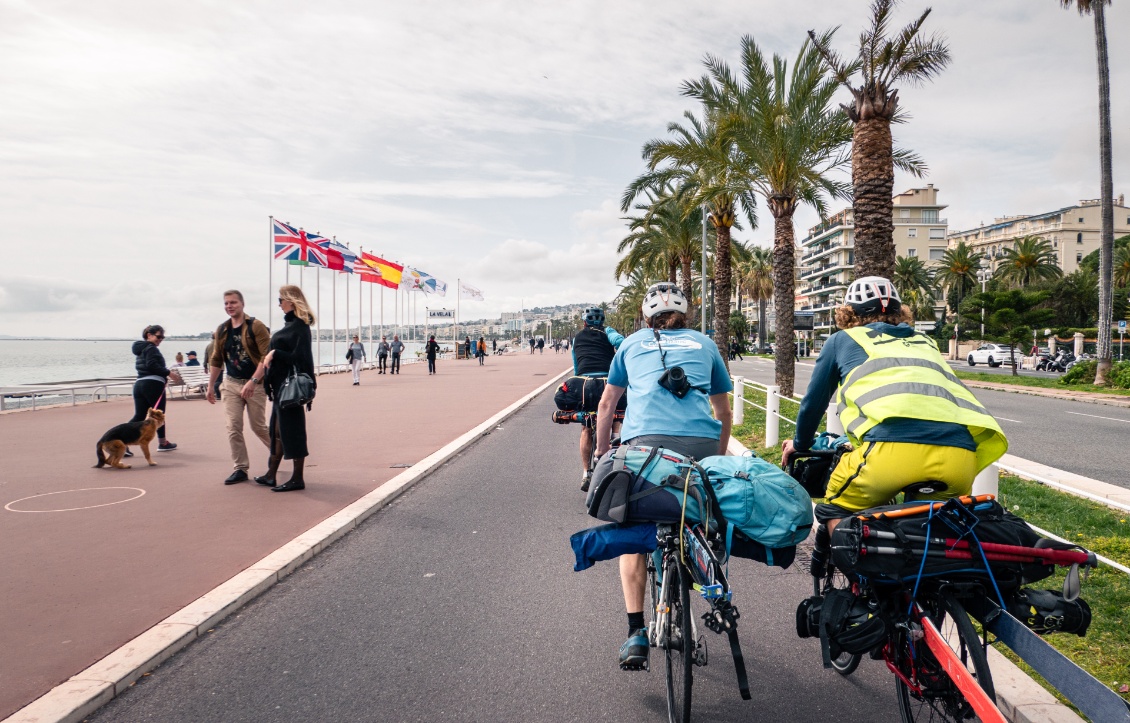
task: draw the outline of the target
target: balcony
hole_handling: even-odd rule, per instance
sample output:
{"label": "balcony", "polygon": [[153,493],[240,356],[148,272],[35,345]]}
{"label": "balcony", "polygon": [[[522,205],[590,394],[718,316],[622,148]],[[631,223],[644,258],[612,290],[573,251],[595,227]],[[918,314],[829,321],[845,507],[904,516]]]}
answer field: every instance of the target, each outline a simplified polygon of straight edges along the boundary
{"label": "balcony", "polygon": [[930,220],[921,218],[894,218],[894,225],[948,225],[948,218],[938,218]]}
{"label": "balcony", "polygon": [[823,291],[824,295],[832,290],[846,288],[847,285],[845,281],[833,280],[822,284],[808,287],[801,290],[800,294],[807,295],[819,294]]}
{"label": "balcony", "polygon": [[854,250],[854,244],[848,245],[844,244],[841,238],[839,242],[810,253],[801,257],[800,262],[801,266],[806,265],[805,262],[813,261],[832,253],[843,250]]}
{"label": "balcony", "polygon": [[851,264],[844,262],[836,262],[823,265],[818,267],[814,267],[806,271],[802,271],[800,275],[800,280],[811,280],[812,277],[834,273],[842,269],[850,268]]}

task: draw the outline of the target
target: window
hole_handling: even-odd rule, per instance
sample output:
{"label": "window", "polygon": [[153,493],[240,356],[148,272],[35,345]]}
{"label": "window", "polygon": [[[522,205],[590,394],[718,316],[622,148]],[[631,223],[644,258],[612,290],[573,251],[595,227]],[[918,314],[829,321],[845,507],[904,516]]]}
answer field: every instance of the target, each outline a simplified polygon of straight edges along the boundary
{"label": "window", "polygon": [[943,260],[946,248],[930,248],[929,253],[929,259],[932,261]]}
{"label": "window", "polygon": [[945,228],[931,228],[929,231],[929,239],[945,239]]}
{"label": "window", "polygon": [[1053,244],[1053,249],[1058,248],[1058,241],[1057,239],[1053,239],[1052,246]]}
{"label": "window", "polygon": [[1078,252],[1076,255],[1076,261],[1077,263],[1082,261],[1083,256],[1082,252]]}
{"label": "window", "polygon": [[912,227],[907,229],[907,236],[910,238],[917,238],[917,228]]}
{"label": "window", "polygon": [[923,221],[929,223],[938,221],[938,210],[922,210],[922,217]]}
{"label": "window", "polygon": [[1084,218],[1082,217],[1078,217],[1078,223],[1084,223]]}
{"label": "window", "polygon": [[917,257],[917,250],[914,248],[909,248],[907,252],[907,257],[910,258]]}
{"label": "window", "polygon": [[904,219],[908,219],[910,218],[910,214],[909,210],[900,210],[900,218]]}
{"label": "window", "polygon": [[1083,242],[1083,235],[1081,232],[1077,234],[1077,244],[1082,244]]}

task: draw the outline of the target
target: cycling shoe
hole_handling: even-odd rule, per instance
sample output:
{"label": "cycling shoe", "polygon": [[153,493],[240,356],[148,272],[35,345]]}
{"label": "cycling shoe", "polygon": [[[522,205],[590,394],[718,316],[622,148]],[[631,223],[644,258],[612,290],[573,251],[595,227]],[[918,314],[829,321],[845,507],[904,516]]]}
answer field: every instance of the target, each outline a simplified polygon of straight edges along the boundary
{"label": "cycling shoe", "polygon": [[649,643],[646,629],[642,628],[632,633],[620,648],[619,661],[622,670],[648,670]]}
{"label": "cycling shoe", "polygon": [[590,471],[583,474],[581,489],[582,492],[587,492],[589,489],[592,476]]}

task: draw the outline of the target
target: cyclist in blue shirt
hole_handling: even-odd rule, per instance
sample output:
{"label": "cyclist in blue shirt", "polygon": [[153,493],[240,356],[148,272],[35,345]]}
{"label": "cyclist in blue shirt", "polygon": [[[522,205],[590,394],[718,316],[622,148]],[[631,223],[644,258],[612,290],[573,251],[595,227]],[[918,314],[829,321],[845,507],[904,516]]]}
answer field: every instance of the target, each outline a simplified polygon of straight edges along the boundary
{"label": "cyclist in blue shirt", "polygon": [[[611,362],[624,337],[611,327],[605,327],[605,313],[600,307],[592,307],[585,310],[583,316],[584,325],[571,344],[574,376],[597,378],[607,377]],[[587,491],[591,478],[589,463],[593,450],[592,435],[583,429],[580,439],[580,453],[582,461],[582,491]]]}
{"label": "cyclist in blue shirt", "polygon": [[[687,299],[674,283],[658,283],[649,288],[641,309],[649,327],[636,332],[623,341],[613,360],[598,411],[596,438],[597,453],[602,455],[610,449],[612,415],[622,396],[627,395],[628,404],[621,432],[625,444],[662,447],[697,459],[726,453],[731,429],[731,409],[728,395],[733,388],[725,363],[713,340],[686,326]],[[649,648],[643,610],[646,582],[646,563],[643,555],[620,556],[620,572],[629,625],[630,636],[620,649],[620,664],[623,669],[642,669],[647,663]],[[682,384],[678,383],[679,371],[685,376]]]}

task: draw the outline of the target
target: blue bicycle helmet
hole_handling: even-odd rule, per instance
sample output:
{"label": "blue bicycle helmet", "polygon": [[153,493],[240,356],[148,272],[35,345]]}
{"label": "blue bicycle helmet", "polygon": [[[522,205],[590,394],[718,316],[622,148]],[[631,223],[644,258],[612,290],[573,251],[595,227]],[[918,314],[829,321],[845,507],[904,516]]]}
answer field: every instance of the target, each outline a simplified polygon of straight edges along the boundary
{"label": "blue bicycle helmet", "polygon": [[590,307],[584,311],[583,318],[585,326],[600,327],[604,327],[605,316],[604,311],[598,307]]}

